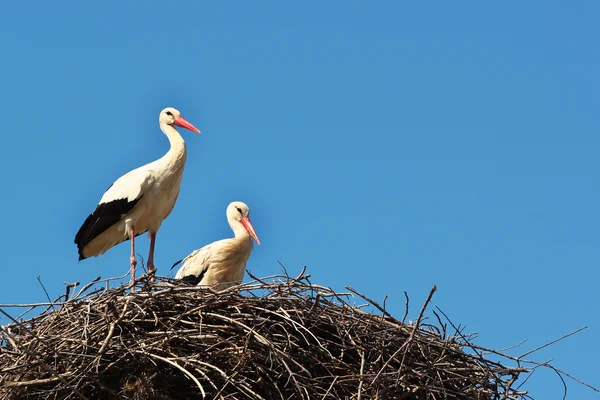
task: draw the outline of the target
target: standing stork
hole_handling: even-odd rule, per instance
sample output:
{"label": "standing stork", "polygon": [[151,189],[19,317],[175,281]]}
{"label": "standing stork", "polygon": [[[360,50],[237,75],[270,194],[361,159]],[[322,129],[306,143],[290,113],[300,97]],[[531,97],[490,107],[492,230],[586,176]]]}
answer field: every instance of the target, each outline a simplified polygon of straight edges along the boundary
{"label": "standing stork", "polygon": [[175,128],[177,126],[199,133],[201,132],[181,116],[179,111],[173,108],[166,108],[159,114],[159,126],[170,142],[170,149],[164,156],[157,160],[133,170],[122,176],[113,183],[104,194],[96,208],[87,218],[77,233],[74,241],[78,248],[79,260],[103,254],[114,246],[131,238],[130,266],[131,270],[131,284],[134,285],[136,261],[134,237],[149,231],[150,246],[147,264],[149,273],[154,271],[154,251],[156,235],[163,221],[172,211],[179,193],[186,157],[186,147],[183,139]]}
{"label": "standing stork", "polygon": [[192,284],[203,285],[214,285],[214,289],[221,290],[242,282],[247,261],[253,248],[252,239],[261,245],[249,217],[250,212],[249,208],[245,203],[236,201],[229,204],[226,211],[227,220],[234,234],[234,238],[220,240],[207,245],[193,252],[185,258],[175,263],[172,268],[182,262],[183,264],[176,274],[175,279],[180,279]]}

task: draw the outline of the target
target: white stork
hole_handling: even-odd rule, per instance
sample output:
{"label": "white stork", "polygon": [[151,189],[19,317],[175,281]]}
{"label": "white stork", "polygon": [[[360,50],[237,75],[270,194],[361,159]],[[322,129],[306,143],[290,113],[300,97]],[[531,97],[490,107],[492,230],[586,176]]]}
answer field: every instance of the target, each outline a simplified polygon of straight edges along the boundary
{"label": "white stork", "polygon": [[183,265],[178,271],[175,277],[192,284],[203,285],[210,285],[218,291],[242,282],[247,261],[253,248],[252,239],[261,245],[249,217],[250,212],[249,208],[245,203],[236,201],[229,204],[226,211],[227,220],[234,234],[234,238],[220,240],[207,245],[193,252],[185,258],[176,262],[172,267],[173,268],[183,261]]}
{"label": "white stork", "polygon": [[136,263],[134,237],[149,231],[150,246],[147,264],[149,273],[154,271],[154,251],[156,235],[162,222],[172,211],[179,193],[186,157],[186,149],[185,142],[174,126],[178,126],[199,133],[201,132],[181,116],[179,111],[173,108],[166,108],[159,114],[159,126],[170,142],[170,149],[164,156],[157,160],[133,170],[122,176],[113,183],[104,194],[96,208],[87,218],[76,235],[74,241],[78,248],[79,260],[103,254],[114,246],[131,238],[131,253],[130,257],[131,275],[131,285],[135,280],[135,271]]}

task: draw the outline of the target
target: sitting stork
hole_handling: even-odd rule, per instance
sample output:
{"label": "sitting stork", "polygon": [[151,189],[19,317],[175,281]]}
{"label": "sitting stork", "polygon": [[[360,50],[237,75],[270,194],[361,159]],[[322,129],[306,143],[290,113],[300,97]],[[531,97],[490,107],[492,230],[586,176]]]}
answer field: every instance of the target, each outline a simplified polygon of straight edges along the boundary
{"label": "sitting stork", "polygon": [[170,149],[164,156],[157,160],[133,170],[122,176],[113,183],[104,194],[96,208],[87,218],[77,233],[74,241],[77,246],[80,260],[103,254],[114,246],[131,238],[130,266],[131,270],[131,284],[134,285],[136,261],[134,237],[149,231],[150,246],[147,264],[149,273],[154,271],[154,251],[156,236],[162,222],[172,211],[179,193],[186,157],[186,149],[184,140],[175,128],[177,126],[199,133],[201,132],[181,116],[179,111],[173,108],[166,108],[159,114],[159,126],[170,142]]}
{"label": "sitting stork", "polygon": [[261,245],[249,217],[250,211],[248,206],[244,203],[235,201],[228,205],[226,212],[227,220],[234,234],[234,238],[220,240],[207,245],[193,252],[185,258],[176,262],[172,268],[182,262],[182,266],[178,271],[175,278],[193,284],[210,286],[217,290],[222,290],[230,286],[241,283],[245,270],[247,261],[253,248],[252,239]]}

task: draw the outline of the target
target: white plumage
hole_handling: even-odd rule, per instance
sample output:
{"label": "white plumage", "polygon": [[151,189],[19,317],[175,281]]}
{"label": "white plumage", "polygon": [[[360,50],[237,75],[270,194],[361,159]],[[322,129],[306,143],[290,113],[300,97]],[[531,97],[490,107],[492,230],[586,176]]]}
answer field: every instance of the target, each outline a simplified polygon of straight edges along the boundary
{"label": "white plumage", "polygon": [[245,270],[247,261],[253,248],[252,239],[260,243],[249,217],[250,211],[247,205],[241,202],[232,202],[227,208],[226,213],[229,224],[234,233],[234,238],[219,240],[203,247],[193,252],[185,258],[175,263],[173,267],[183,262],[175,277],[194,284],[210,286],[216,290],[222,290],[233,285],[241,283]]}
{"label": "white plumage", "polygon": [[160,112],[159,121],[160,128],[169,140],[170,149],[163,157],[129,172],[115,181],[103,195],[95,211],[90,214],[74,238],[78,248],[80,260],[90,257],[101,255],[117,244],[131,238],[131,254],[130,259],[132,284],[135,278],[135,244],[134,237],[149,231],[151,244],[147,263],[149,272],[154,270],[154,249],[156,234],[163,221],[172,211],[179,193],[186,157],[186,149],[184,140],[173,126],[179,126],[200,133],[200,131],[182,117],[175,108],[167,108]]}

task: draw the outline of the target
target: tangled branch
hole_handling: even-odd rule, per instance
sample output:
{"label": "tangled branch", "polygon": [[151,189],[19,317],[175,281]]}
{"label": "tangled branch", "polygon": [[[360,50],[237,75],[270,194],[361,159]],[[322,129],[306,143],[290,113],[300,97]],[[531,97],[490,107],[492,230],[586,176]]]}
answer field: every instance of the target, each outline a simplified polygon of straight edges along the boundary
{"label": "tangled branch", "polygon": [[[28,305],[34,310],[44,309],[39,315],[22,322],[9,316],[2,308],[15,305],[0,305],[0,312],[13,320],[0,331],[0,397],[30,399],[186,399],[190,398],[223,399],[475,399],[490,400],[531,398],[516,383],[533,368],[549,365],[506,355],[476,345],[439,310],[444,317],[435,312],[439,325],[429,324],[424,314],[435,288],[431,292],[415,324],[406,324],[396,319],[379,304],[351,288],[347,288],[351,293],[342,293],[311,283],[304,271],[294,279],[286,274],[260,279],[219,292],[204,288],[179,285],[167,278],[157,277],[156,283],[142,277],[139,281],[140,290],[131,295],[126,287],[110,288],[110,280],[95,280],[75,294],[75,284],[69,284],[66,294],[54,302]],[[374,314],[350,303],[357,295],[382,314]],[[496,362],[483,356],[492,353]]]}

